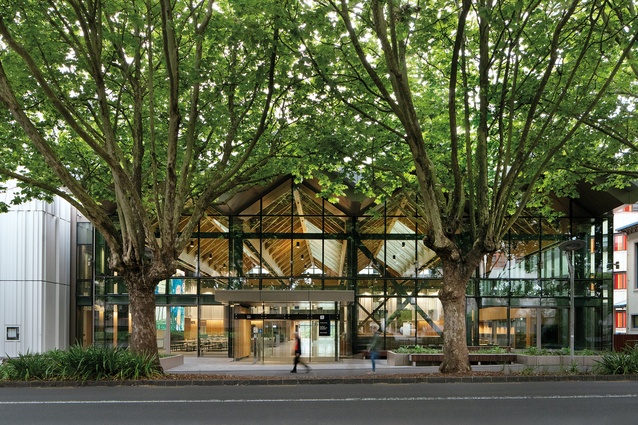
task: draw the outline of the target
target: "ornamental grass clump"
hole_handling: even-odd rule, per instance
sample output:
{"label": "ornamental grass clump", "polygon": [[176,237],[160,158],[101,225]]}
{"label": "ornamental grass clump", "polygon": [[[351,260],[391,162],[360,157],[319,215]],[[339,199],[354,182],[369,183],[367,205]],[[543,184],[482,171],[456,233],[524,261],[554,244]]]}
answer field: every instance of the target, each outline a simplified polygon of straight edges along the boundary
{"label": "ornamental grass clump", "polygon": [[32,354],[28,353],[14,358],[5,359],[0,367],[0,377],[4,380],[45,380],[58,374],[56,369],[57,365],[49,359],[47,355],[39,353]]}
{"label": "ornamental grass clump", "polygon": [[101,380],[135,380],[155,377],[161,375],[162,371],[158,361],[155,357],[136,354],[128,350],[111,347],[87,347],[74,346],[67,350],[54,350],[43,353],[29,353],[6,359],[0,366],[0,380],[26,381],[31,380],[74,380],[78,381]]}
{"label": "ornamental grass clump", "polygon": [[638,348],[628,348],[620,352],[610,352],[603,355],[600,360],[596,361],[596,365],[594,367],[594,371],[599,374],[625,375],[638,374]]}

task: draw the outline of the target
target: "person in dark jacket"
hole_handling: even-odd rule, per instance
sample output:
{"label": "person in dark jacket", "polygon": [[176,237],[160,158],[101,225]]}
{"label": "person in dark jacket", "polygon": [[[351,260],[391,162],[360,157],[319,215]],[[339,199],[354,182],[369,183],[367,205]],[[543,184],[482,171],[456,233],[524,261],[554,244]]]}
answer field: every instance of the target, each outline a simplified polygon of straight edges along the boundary
{"label": "person in dark jacket", "polygon": [[310,370],[310,367],[306,364],[300,359],[301,355],[301,341],[298,332],[294,332],[294,362],[293,369],[289,372],[293,373],[297,373],[297,367],[299,363],[304,366],[307,374]]}
{"label": "person in dark jacket", "polygon": [[372,327],[373,334],[368,347],[368,351],[370,356],[372,369],[372,373],[376,371],[376,366],[375,362],[378,357],[378,353],[380,342],[380,336],[379,329],[376,325]]}

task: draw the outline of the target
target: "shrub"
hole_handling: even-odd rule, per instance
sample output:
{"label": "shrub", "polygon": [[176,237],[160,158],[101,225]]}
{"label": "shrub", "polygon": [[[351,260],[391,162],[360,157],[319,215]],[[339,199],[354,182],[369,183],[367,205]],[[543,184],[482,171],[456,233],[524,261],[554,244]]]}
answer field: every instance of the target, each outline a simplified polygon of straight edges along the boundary
{"label": "shrub", "polygon": [[[550,349],[542,348],[540,349],[535,346],[528,346],[523,350],[523,354],[535,356],[570,356],[570,351],[569,347],[565,347],[554,349]],[[599,355],[603,353],[589,349],[584,349],[582,350],[576,350],[575,353],[577,355],[589,356],[594,355]]]}
{"label": "shrub", "polygon": [[475,353],[480,354],[505,354],[508,352],[505,348],[497,346],[492,347],[480,348],[479,350],[475,351]]}
{"label": "shrub", "polygon": [[604,354],[594,367],[594,372],[601,374],[638,374],[638,349],[635,348],[626,349],[621,352],[611,352]]}
{"label": "shrub", "polygon": [[76,380],[80,381],[95,380],[117,379],[121,380],[150,378],[162,374],[158,359],[153,356],[138,355],[128,350],[114,347],[87,347],[73,346],[68,351],[54,350],[45,353],[29,354],[22,354],[17,357],[6,359],[0,366],[0,380]]}
{"label": "shrub", "polygon": [[393,351],[397,353],[410,354],[438,354],[442,352],[442,350],[437,348],[433,348],[425,347],[418,345],[412,345],[408,346],[402,346]]}
{"label": "shrub", "polygon": [[[438,354],[442,353],[442,348],[437,348],[425,347],[418,345],[411,345],[409,346],[402,346],[393,351],[397,353],[410,354]],[[498,346],[489,347],[481,348],[473,353],[482,354],[503,354],[507,353],[507,349]]]}
{"label": "shrub", "polygon": [[18,357],[6,359],[0,367],[2,371],[0,374],[3,378],[11,380],[19,376],[21,380],[39,380],[48,379],[52,376],[55,376],[57,373],[55,360],[48,357],[44,354],[38,353],[32,354],[28,353],[19,355]]}

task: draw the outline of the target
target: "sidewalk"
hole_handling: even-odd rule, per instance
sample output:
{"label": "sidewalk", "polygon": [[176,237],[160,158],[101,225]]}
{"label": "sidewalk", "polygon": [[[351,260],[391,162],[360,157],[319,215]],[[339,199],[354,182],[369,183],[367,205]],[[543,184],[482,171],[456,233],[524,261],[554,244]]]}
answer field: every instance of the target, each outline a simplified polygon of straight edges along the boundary
{"label": "sidewalk", "polygon": [[[295,374],[290,373],[292,366],[292,357],[288,363],[278,362],[253,363],[252,359],[245,359],[238,361],[228,358],[194,357],[184,356],[184,364],[167,370],[164,372],[177,376],[181,374],[196,375],[213,375],[275,377],[280,378],[295,378]],[[343,359],[336,362],[321,361],[308,363],[310,370],[307,374],[303,366],[299,365],[297,376],[300,378],[304,376],[315,377],[347,377],[367,375],[372,375],[371,368],[371,363],[369,359]],[[376,371],[373,375],[379,377],[385,375],[405,375],[438,374],[438,366],[388,366],[386,359],[376,360]],[[471,367],[476,372],[498,372],[504,374],[519,372],[523,369],[523,365],[517,364],[510,365],[481,365]]]}
{"label": "sidewalk", "polygon": [[472,365],[472,371],[466,374],[440,374],[437,366],[389,366],[386,359],[377,360],[376,372],[372,374],[370,360],[360,359],[344,359],[337,362],[310,362],[310,370],[307,374],[304,366],[298,367],[298,373],[290,373],[292,362],[277,362],[253,363],[251,358],[238,361],[229,358],[192,357],[184,356],[184,364],[164,371],[169,380],[147,381],[146,385],[177,386],[194,385],[198,386],[241,385],[280,385],[333,384],[381,384],[448,383],[486,383],[568,381],[617,381],[638,380],[638,375],[607,375],[556,373],[527,373],[523,364],[492,365]]}

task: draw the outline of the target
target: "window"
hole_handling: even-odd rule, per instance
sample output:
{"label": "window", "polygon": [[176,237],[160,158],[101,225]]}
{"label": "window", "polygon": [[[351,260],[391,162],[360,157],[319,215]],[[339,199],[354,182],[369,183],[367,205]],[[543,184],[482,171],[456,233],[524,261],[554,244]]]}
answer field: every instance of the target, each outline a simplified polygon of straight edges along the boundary
{"label": "window", "polygon": [[19,341],[20,339],[20,328],[17,326],[7,326],[6,329],[6,341]]}
{"label": "window", "polygon": [[632,321],[631,325],[633,329],[634,328],[638,328],[638,315],[632,315],[631,317]]}
{"label": "window", "polygon": [[615,314],[615,328],[617,329],[626,328],[626,311],[616,311]]}
{"label": "window", "polygon": [[614,251],[626,251],[626,234],[617,234],[615,235],[614,236]]}
{"label": "window", "polygon": [[614,281],[614,289],[626,289],[627,287],[627,278],[626,273],[622,272],[623,273],[615,273],[613,277]]}

